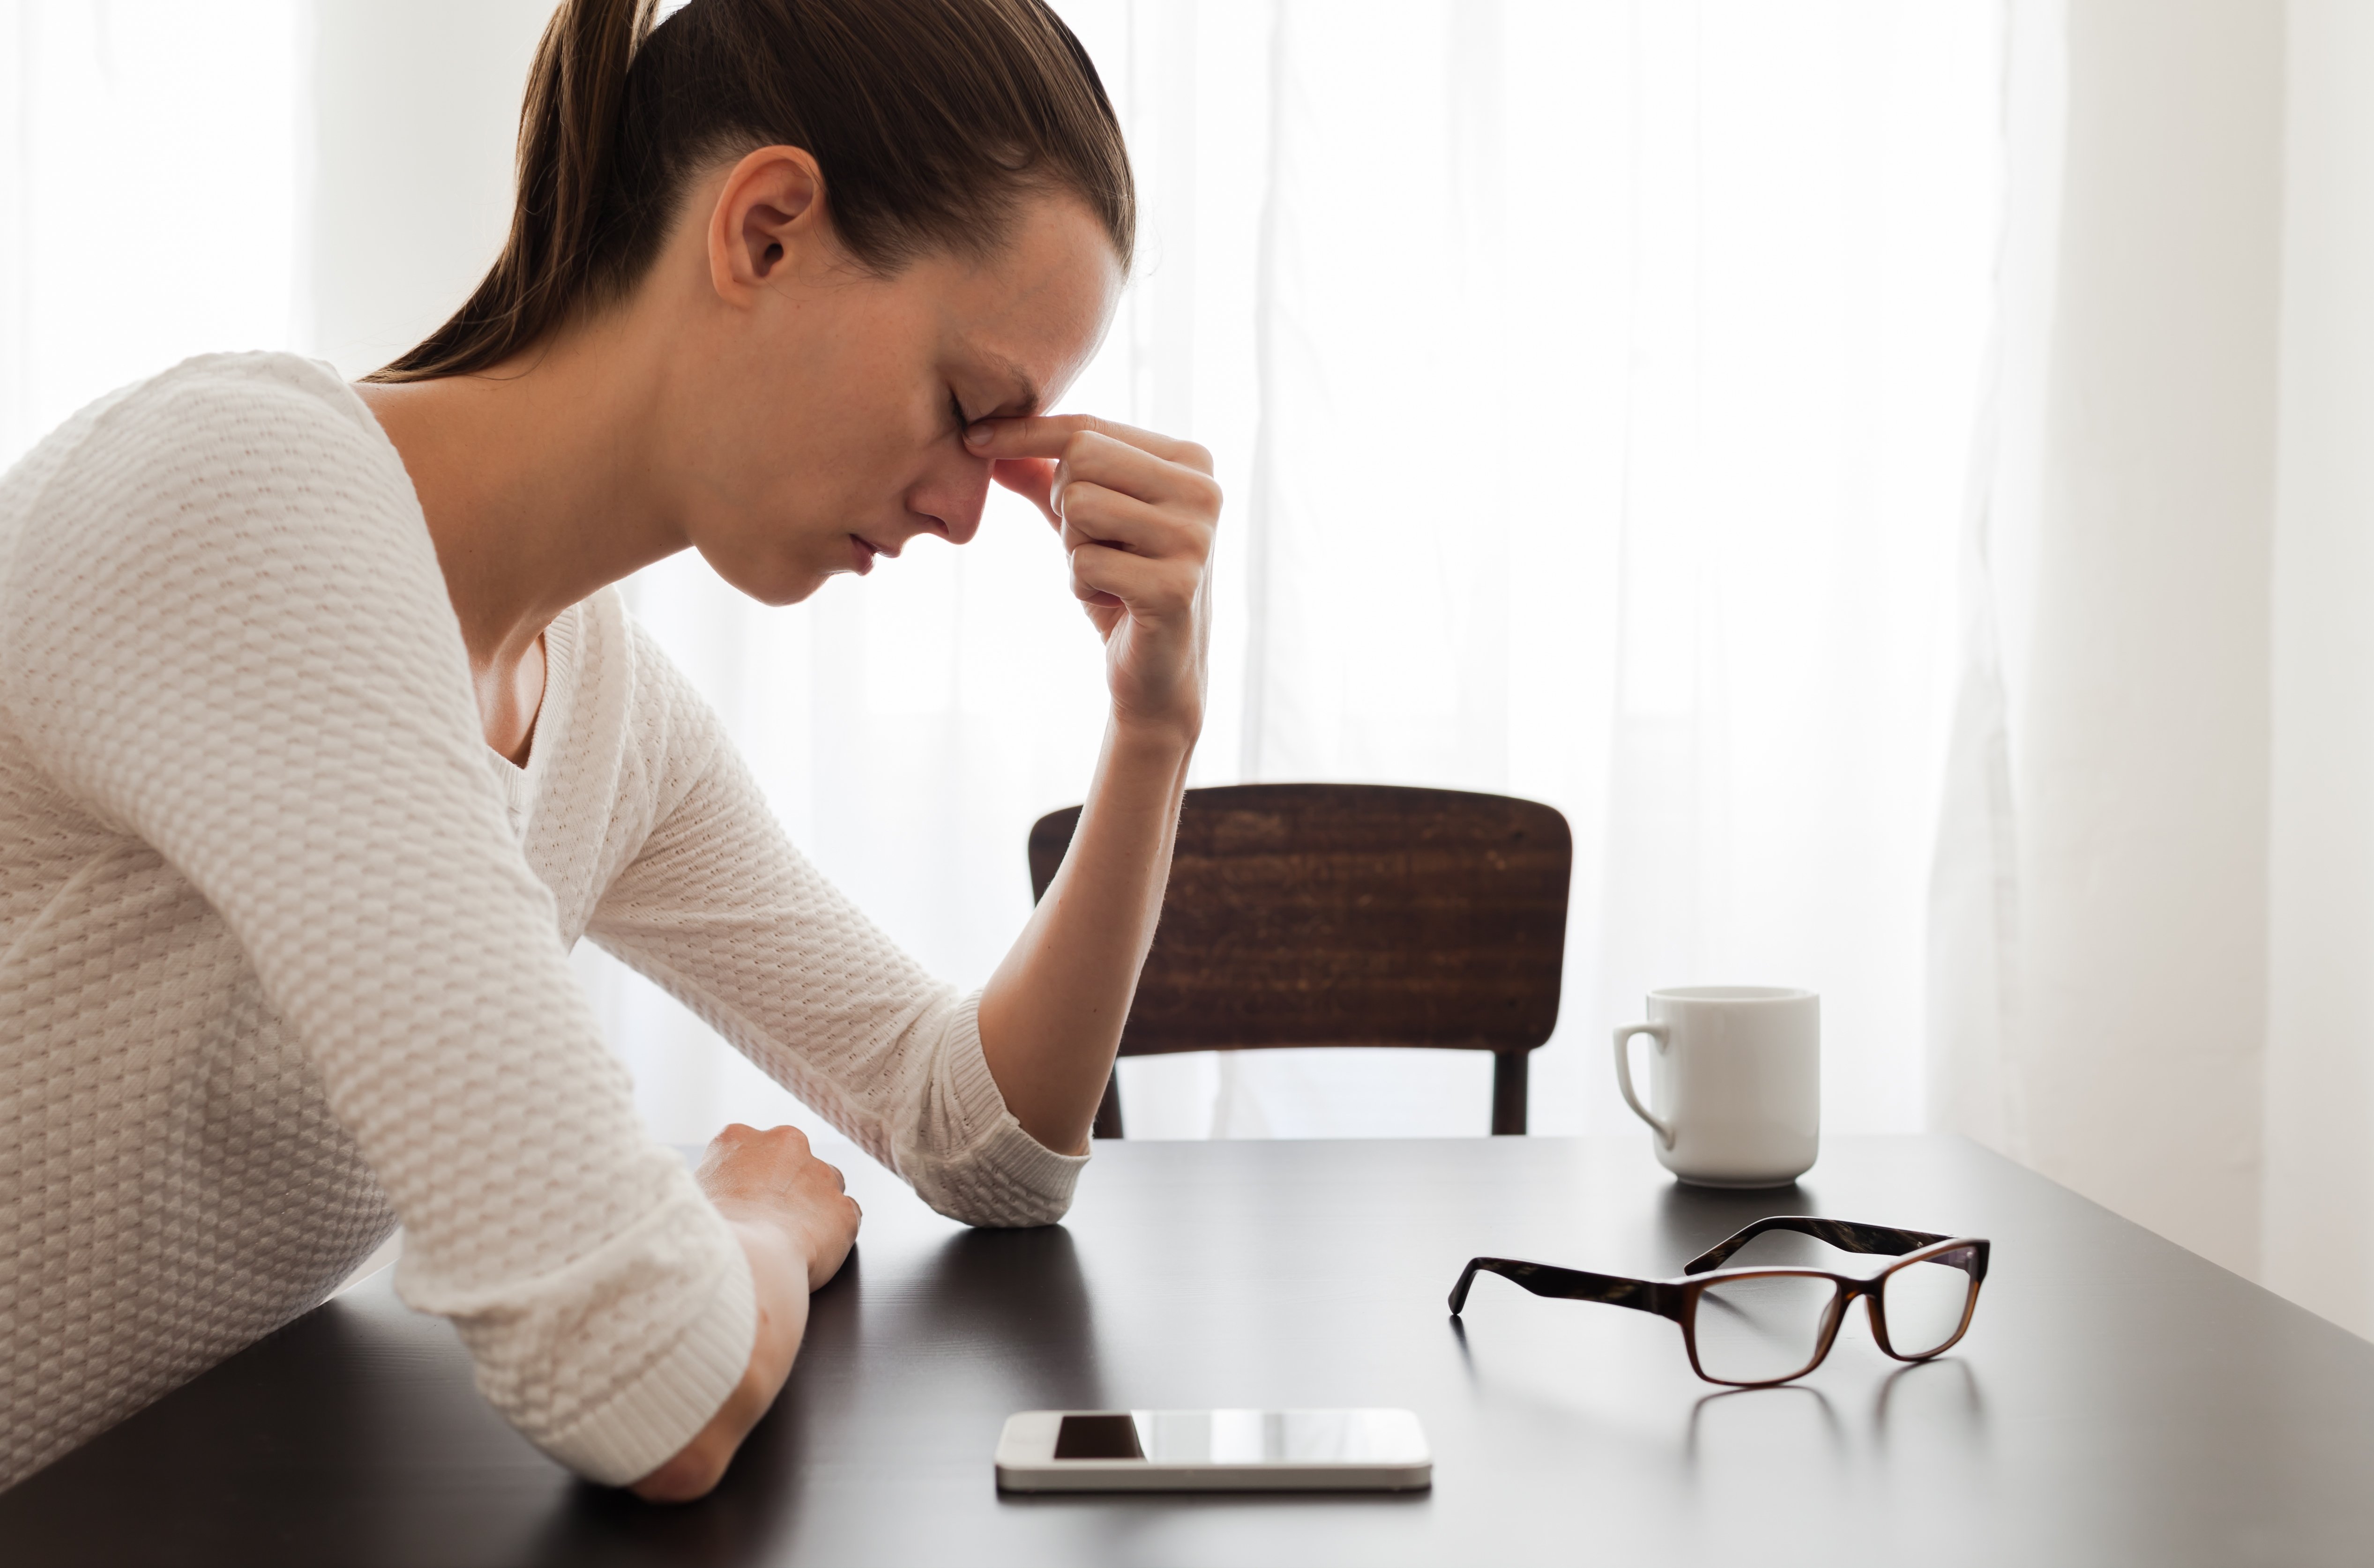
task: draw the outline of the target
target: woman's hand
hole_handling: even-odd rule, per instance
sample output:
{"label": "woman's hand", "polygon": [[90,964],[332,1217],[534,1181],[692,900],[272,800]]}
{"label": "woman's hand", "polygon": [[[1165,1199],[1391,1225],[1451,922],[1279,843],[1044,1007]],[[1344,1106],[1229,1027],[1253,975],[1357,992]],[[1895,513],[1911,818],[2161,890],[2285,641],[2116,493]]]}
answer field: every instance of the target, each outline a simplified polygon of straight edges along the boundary
{"label": "woman's hand", "polygon": [[836,1274],[853,1244],[861,1217],[838,1169],[814,1157],[803,1133],[785,1126],[763,1133],[737,1123],[727,1127],[710,1146],[695,1177],[741,1243],[750,1264],[759,1317],[752,1354],[742,1378],[701,1432],[665,1464],[633,1484],[632,1490],[647,1502],[682,1502],[702,1497],[717,1484],[742,1441],[773,1401],[786,1379],[805,1329],[808,1293]]}
{"label": "woman's hand", "polygon": [[836,1274],[852,1246],[862,1216],[857,1203],[846,1196],[844,1176],[838,1168],[813,1156],[806,1136],[794,1127],[782,1126],[761,1132],[739,1123],[727,1126],[709,1146],[694,1177],[728,1223],[758,1226],[782,1235],[802,1262],[805,1291],[817,1290]]}
{"label": "woman's hand", "polygon": [[1123,731],[1160,734],[1193,745],[1203,720],[1210,614],[1208,565],[1222,499],[1208,451],[1199,446],[1087,415],[984,419],[965,432],[970,451],[993,460],[997,482],[1032,500],[1058,531],[1070,557],[1073,589],[1105,640],[1115,722]]}

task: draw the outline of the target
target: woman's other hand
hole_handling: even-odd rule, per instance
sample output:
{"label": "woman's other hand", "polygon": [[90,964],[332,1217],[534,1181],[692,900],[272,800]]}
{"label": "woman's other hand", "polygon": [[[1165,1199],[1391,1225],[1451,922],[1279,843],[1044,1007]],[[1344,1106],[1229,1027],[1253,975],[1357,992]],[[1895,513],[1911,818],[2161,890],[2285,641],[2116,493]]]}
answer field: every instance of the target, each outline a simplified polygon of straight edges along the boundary
{"label": "woman's other hand", "polygon": [[965,432],[969,451],[992,460],[996,481],[1032,500],[1058,531],[1070,557],[1072,586],[1105,640],[1115,722],[1125,731],[1159,733],[1193,745],[1203,720],[1210,614],[1208,563],[1223,499],[1209,453],[1200,446],[1087,415],[982,419]]}
{"label": "woman's other hand", "polygon": [[762,1132],[739,1123],[727,1126],[708,1147],[695,1177],[712,1204],[730,1223],[771,1229],[787,1239],[803,1266],[805,1291],[817,1290],[837,1273],[853,1245],[862,1215],[856,1202],[846,1196],[843,1174],[836,1167],[815,1157],[805,1136],[796,1128],[782,1126]]}
{"label": "woman's other hand", "polygon": [[773,1401],[786,1378],[804,1334],[809,1293],[833,1278],[853,1245],[861,1216],[837,1168],[813,1156],[804,1133],[785,1126],[764,1132],[738,1124],[728,1126],[711,1144],[695,1177],[744,1247],[753,1276],[758,1319],[751,1358],[742,1378],[706,1426],[677,1455],[631,1487],[646,1502],[682,1502],[702,1497],[717,1484],[742,1441]]}

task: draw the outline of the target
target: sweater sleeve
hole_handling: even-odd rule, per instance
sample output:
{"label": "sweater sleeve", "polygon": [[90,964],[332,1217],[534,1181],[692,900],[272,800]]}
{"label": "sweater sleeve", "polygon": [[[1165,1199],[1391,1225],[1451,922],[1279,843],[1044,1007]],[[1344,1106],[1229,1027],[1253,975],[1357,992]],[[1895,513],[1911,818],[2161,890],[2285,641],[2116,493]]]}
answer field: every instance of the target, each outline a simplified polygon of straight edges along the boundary
{"label": "sweater sleeve", "polygon": [[829,883],[789,840],[719,721],[640,626],[632,634],[642,698],[670,710],[669,772],[679,778],[651,837],[595,907],[588,936],[677,997],[772,1077],[905,1179],[938,1211],[973,1225],[1025,1227],[1062,1219],[1087,1156],[1060,1155],[1039,1143],[1011,1115],[982,1056],[977,1019],[978,998],[934,979]]}
{"label": "sweater sleeve", "polygon": [[489,778],[459,632],[402,462],[358,401],[322,366],[248,356],[160,377],[103,412],[49,480],[14,548],[0,619],[8,721],[55,782],[95,816],[146,841],[206,898],[243,948],[267,1003],[301,1044],[332,1107],[382,1181],[407,1232],[397,1285],[409,1304],[454,1321],[490,1402],[532,1441],[592,1480],[618,1484],[652,1471],[699,1431],[744,1372],[756,1329],[753,1289],[742,1251],[676,1158],[641,1129],[624,1071],[604,1044],[560,943],[554,904],[513,840]]}

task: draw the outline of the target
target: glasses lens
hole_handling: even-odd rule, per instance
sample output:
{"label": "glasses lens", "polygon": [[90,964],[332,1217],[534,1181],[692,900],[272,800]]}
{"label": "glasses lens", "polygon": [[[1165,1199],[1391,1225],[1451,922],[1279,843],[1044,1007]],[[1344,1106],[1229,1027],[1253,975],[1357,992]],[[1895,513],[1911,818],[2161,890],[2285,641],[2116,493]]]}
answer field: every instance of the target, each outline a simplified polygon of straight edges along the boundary
{"label": "glasses lens", "polygon": [[1814,1363],[1830,1324],[1838,1287],[1829,1280],[1802,1275],[1769,1274],[1729,1279],[1709,1285],[1698,1295],[1693,1330],[1700,1368],[1712,1380],[1750,1384],[1788,1378],[1807,1370]]}
{"label": "glasses lens", "polygon": [[1915,1358],[1935,1353],[1950,1342],[1961,1328],[1976,1281],[1971,1273],[1973,1250],[1965,1246],[1898,1269],[1884,1281],[1881,1298],[1888,1341],[1898,1355]]}

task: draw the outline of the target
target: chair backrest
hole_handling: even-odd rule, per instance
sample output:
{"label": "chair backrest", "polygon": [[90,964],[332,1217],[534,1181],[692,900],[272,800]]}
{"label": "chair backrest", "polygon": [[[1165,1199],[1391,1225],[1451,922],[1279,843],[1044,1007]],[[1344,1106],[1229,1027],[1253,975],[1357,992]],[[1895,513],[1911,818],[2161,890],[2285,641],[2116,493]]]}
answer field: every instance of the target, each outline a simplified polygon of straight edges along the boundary
{"label": "chair backrest", "polygon": [[[1436,790],[1341,784],[1267,784],[1188,790],[1161,919],[1121,1042],[1121,1054],[1317,1046],[1424,1047],[1493,1050],[1502,1057],[1494,1129],[1522,1130],[1524,1054],[1547,1040],[1557,1019],[1572,841],[1563,816],[1546,805],[1498,796]],[[1028,845],[1035,895],[1044,894],[1068,846],[1079,814],[1076,807],[1047,814],[1033,828]],[[1515,1128],[1506,1103],[1513,1069]]]}

